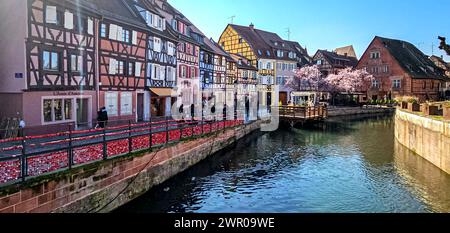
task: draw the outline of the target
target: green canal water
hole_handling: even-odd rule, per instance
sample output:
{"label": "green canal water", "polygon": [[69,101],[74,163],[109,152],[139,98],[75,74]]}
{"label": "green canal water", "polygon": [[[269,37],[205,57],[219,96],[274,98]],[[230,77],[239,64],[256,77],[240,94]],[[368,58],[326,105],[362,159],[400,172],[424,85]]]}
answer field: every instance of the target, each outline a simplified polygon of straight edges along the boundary
{"label": "green canal water", "polygon": [[301,129],[281,129],[275,132],[252,136],[239,142],[227,151],[212,156],[117,210],[122,213],[241,213],[336,213],[383,213],[450,212],[450,176],[395,142],[394,135],[394,121],[392,116],[372,116],[364,118],[337,118],[322,124],[311,125]]}

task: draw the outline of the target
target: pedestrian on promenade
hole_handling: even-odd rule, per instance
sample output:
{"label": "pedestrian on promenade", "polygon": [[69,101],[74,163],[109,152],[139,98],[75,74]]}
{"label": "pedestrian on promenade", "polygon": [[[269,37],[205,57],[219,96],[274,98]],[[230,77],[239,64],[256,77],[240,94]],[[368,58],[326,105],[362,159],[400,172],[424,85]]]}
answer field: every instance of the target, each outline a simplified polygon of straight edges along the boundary
{"label": "pedestrian on promenade", "polygon": [[105,128],[107,124],[109,119],[108,120],[108,115],[107,111],[105,107],[102,107],[99,112],[98,110],[97,119],[98,123],[96,127],[97,128]]}
{"label": "pedestrian on promenade", "polygon": [[24,131],[23,133],[25,126],[26,128],[26,124],[24,120],[22,119],[20,119],[19,124],[19,128],[18,137],[23,137],[24,135]]}

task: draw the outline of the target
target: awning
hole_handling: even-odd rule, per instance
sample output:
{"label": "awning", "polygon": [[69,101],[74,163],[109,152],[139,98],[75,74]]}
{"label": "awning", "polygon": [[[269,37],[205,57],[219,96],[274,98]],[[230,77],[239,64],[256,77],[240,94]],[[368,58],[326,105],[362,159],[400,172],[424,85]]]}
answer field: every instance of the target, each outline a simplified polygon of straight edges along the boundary
{"label": "awning", "polygon": [[170,88],[150,88],[151,92],[156,95],[160,97],[176,97],[177,95],[177,93]]}

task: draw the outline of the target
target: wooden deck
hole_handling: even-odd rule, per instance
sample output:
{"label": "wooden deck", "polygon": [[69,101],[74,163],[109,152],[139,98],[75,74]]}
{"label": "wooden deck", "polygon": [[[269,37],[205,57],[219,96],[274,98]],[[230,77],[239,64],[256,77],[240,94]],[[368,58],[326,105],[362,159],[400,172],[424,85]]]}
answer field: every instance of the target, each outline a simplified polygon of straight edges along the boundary
{"label": "wooden deck", "polygon": [[298,123],[303,123],[307,121],[319,121],[327,118],[328,116],[328,112],[327,107],[323,106],[306,107],[284,106],[280,106],[279,109],[279,113],[280,121],[288,123],[292,126],[293,126]]}

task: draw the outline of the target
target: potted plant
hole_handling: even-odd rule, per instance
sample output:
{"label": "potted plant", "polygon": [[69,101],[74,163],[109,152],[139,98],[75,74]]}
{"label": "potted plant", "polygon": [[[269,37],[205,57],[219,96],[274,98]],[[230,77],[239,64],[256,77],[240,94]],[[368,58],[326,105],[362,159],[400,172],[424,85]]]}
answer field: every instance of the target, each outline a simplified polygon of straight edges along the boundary
{"label": "potted plant", "polygon": [[444,104],[443,105],[443,115],[445,120],[450,120],[450,101],[449,101]]}
{"label": "potted plant", "polygon": [[440,115],[439,107],[435,105],[429,103],[425,103],[427,104],[424,104],[424,108],[423,110],[425,111],[423,111],[425,115],[430,116],[435,116]]}
{"label": "potted plant", "polygon": [[420,109],[420,105],[417,100],[416,98],[412,98],[408,99],[408,110],[414,112],[418,112],[422,109]]}

